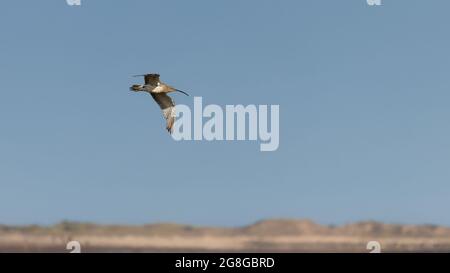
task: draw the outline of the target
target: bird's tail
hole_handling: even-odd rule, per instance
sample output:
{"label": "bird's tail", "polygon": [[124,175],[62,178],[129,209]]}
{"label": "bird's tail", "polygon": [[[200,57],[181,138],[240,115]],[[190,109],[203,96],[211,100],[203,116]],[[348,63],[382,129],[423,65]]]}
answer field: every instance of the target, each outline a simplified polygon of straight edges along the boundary
{"label": "bird's tail", "polygon": [[141,91],[143,87],[142,85],[135,85],[137,84],[134,85],[130,87],[130,91]]}

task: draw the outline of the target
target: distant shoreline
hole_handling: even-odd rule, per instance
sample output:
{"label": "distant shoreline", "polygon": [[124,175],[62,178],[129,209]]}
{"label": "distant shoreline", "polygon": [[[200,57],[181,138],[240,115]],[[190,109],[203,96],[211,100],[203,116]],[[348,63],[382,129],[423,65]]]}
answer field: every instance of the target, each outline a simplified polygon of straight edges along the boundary
{"label": "distant shoreline", "polygon": [[369,241],[375,241],[379,242],[384,252],[450,252],[450,228],[432,225],[411,225],[385,224],[378,222],[361,222],[338,226],[329,226],[317,224],[308,220],[299,220],[279,219],[260,221],[247,226],[234,228],[206,227],[175,224],[152,224],[136,226],[118,225],[100,225],[88,223],[64,222],[49,227],[35,226],[8,226],[0,225],[0,252],[67,252],[66,247],[67,242],[74,240],[80,242],[83,252],[368,252],[366,246]]}

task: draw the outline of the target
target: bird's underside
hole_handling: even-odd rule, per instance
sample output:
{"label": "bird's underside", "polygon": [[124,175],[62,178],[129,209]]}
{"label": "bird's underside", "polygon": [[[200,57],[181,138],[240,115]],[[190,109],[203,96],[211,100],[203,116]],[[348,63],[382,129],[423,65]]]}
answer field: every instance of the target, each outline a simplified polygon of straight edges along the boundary
{"label": "bird's underside", "polygon": [[175,120],[176,115],[175,106],[175,102],[166,94],[168,93],[177,91],[188,95],[188,94],[180,90],[174,88],[161,82],[159,78],[161,76],[158,74],[147,74],[143,75],[138,76],[144,76],[145,85],[139,85],[135,84],[129,89],[136,92],[141,91],[148,92],[159,106],[163,113],[163,115],[166,120],[166,128],[170,135],[173,131],[173,127]]}
{"label": "bird's underside", "polygon": [[173,126],[175,121],[176,113],[175,106],[175,102],[165,93],[150,93],[153,98],[162,110],[164,118],[166,119],[166,128],[169,133],[172,134],[173,130]]}

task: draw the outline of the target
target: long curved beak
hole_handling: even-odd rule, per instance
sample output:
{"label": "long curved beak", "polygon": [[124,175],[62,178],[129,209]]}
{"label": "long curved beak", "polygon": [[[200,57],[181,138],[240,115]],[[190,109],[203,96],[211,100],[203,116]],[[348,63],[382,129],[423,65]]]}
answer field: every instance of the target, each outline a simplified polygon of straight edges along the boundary
{"label": "long curved beak", "polygon": [[175,91],[185,94],[187,96],[191,96],[189,94],[181,90],[177,89],[175,89]]}

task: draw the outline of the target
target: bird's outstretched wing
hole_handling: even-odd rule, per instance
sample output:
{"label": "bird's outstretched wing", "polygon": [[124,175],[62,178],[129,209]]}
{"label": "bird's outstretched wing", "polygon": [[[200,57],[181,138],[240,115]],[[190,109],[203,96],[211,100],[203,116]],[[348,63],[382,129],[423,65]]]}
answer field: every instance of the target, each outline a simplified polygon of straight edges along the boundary
{"label": "bird's outstretched wing", "polygon": [[173,128],[173,127],[175,120],[176,115],[175,106],[175,102],[165,93],[150,93],[153,98],[157,103],[161,109],[163,113],[163,115],[166,120],[167,124],[166,128],[171,135]]}
{"label": "bird's outstretched wing", "polygon": [[160,75],[158,74],[147,74],[144,76],[145,82],[145,84],[148,85],[157,86],[160,81]]}
{"label": "bird's outstretched wing", "polygon": [[160,75],[158,74],[145,74],[143,75],[136,75],[133,77],[139,77],[143,76],[145,81],[145,85],[157,86],[160,81]]}

